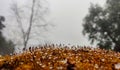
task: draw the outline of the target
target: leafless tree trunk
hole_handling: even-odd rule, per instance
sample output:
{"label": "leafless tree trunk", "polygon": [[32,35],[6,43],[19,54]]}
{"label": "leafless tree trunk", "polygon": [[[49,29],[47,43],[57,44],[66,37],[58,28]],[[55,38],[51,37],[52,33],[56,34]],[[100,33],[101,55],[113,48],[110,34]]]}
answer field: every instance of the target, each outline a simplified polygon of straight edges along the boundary
{"label": "leafless tree trunk", "polygon": [[[13,12],[17,22],[19,26],[18,27],[20,28],[22,35],[23,44],[24,48],[23,49],[24,51],[27,47],[29,39],[30,41],[30,36],[34,23],[35,23],[39,24],[35,26],[41,27],[45,27],[49,24],[48,23],[42,24],[40,24],[40,21],[44,21],[45,23],[45,20],[43,16],[48,10],[48,8],[44,8],[46,9],[41,13],[41,10],[40,9],[42,8],[41,3],[38,3],[42,0],[32,0],[32,2],[31,6],[28,11],[30,11],[30,14],[26,13],[26,15],[30,16],[27,18],[24,17],[24,18],[28,20],[28,27],[26,31],[25,30],[23,26],[24,22],[23,23],[23,15],[21,15],[21,13],[20,8],[16,5],[18,4],[13,4],[11,7],[11,8]],[[22,11],[24,11],[23,9]]]}

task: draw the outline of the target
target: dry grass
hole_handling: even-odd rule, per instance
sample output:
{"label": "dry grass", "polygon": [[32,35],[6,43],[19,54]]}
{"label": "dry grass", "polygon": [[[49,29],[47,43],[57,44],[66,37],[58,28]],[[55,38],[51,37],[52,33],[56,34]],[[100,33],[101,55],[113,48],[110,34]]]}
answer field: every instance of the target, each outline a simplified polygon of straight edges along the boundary
{"label": "dry grass", "polygon": [[20,54],[16,54],[11,56],[1,56],[0,59],[0,70],[119,70],[120,68],[120,53],[117,53],[110,50],[104,50],[97,48],[96,49],[84,47],[85,48],[75,47],[69,48],[66,46],[50,45],[44,45],[46,46],[41,46],[34,48],[29,48],[29,50],[27,50]]}

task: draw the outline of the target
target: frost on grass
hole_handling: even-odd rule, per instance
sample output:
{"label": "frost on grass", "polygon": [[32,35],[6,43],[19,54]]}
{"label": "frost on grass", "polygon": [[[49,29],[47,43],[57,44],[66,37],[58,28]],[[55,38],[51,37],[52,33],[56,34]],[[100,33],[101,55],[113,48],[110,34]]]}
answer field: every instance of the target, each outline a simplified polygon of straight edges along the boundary
{"label": "frost on grass", "polygon": [[70,48],[62,46],[63,47],[56,45],[58,46],[52,45],[47,45],[45,46],[39,46],[41,47],[34,48],[27,50],[22,53],[12,55],[8,56],[0,56],[0,70],[4,69],[7,70],[99,70],[97,69],[104,70],[119,70],[120,68],[120,53],[117,53],[110,50],[105,50],[97,48],[83,47]]}
{"label": "frost on grass", "polygon": [[120,63],[116,63],[118,64],[115,64],[115,69],[118,69],[116,70],[120,69]]}

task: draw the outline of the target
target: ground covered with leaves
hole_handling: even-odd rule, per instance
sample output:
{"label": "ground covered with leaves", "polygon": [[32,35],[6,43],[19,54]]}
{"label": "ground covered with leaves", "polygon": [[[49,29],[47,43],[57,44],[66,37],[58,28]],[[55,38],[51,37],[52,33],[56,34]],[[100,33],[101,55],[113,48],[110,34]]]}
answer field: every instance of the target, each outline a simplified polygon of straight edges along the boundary
{"label": "ground covered with leaves", "polygon": [[20,54],[16,54],[9,56],[11,55],[4,56],[0,56],[0,70],[120,70],[120,53],[111,51],[112,50],[105,50],[97,48],[93,48],[83,47],[82,48],[78,46],[76,47],[74,46],[70,48],[67,47],[69,46],[53,45],[46,45],[44,46],[40,46],[35,48],[31,48],[31,47],[27,50]]}

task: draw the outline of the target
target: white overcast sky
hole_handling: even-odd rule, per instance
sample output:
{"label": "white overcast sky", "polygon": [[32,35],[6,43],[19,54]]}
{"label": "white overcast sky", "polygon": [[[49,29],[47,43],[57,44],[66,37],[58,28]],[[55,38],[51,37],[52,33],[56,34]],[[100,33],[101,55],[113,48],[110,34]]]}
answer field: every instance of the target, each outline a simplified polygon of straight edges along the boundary
{"label": "white overcast sky", "polygon": [[[82,27],[83,19],[86,15],[88,13],[88,9],[90,5],[90,3],[95,3],[93,4],[97,3],[101,5],[102,6],[103,6],[106,0],[48,0],[48,1],[50,5],[50,14],[52,21],[56,26],[54,27],[52,31],[50,31],[49,40],[55,43],[60,43],[67,44],[69,43],[73,45],[79,45],[83,46],[86,45],[90,45],[90,41],[89,43],[86,36],[85,38],[82,34]],[[8,9],[10,5],[11,1],[12,0],[0,0],[0,15],[6,16],[6,18],[9,16],[8,11],[9,13],[9,9]],[[19,2],[24,2],[24,0],[19,0]]]}

